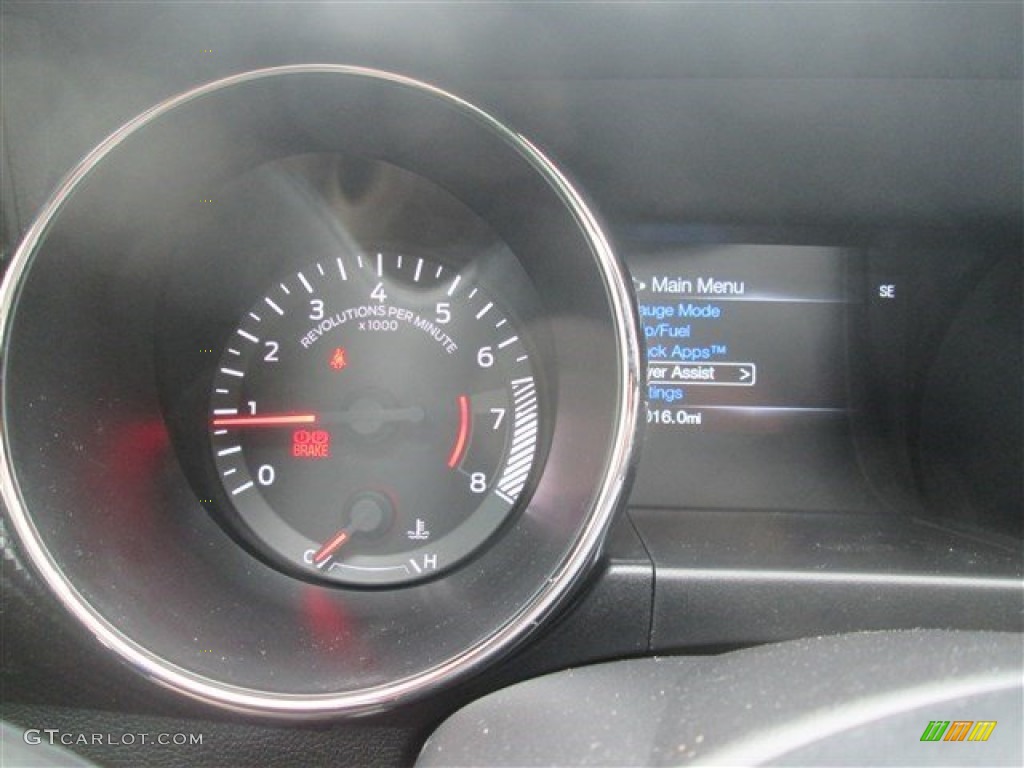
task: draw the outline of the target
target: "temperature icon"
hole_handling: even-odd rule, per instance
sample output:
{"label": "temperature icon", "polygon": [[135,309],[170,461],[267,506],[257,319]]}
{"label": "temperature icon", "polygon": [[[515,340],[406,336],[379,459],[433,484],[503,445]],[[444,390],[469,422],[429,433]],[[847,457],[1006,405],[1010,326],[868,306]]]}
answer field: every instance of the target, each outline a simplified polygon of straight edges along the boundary
{"label": "temperature icon", "polygon": [[424,541],[430,539],[430,531],[426,529],[425,521],[417,517],[414,529],[407,531],[407,538],[410,540]]}

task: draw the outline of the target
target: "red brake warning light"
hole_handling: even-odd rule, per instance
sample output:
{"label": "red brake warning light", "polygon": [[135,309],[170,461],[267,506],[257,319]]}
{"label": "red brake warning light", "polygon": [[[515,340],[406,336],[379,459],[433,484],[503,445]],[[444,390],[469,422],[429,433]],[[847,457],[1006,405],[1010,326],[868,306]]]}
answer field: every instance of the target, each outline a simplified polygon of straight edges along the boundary
{"label": "red brake warning light", "polygon": [[293,432],[292,439],[291,455],[295,458],[312,459],[330,458],[330,433],[325,430],[297,430]]}

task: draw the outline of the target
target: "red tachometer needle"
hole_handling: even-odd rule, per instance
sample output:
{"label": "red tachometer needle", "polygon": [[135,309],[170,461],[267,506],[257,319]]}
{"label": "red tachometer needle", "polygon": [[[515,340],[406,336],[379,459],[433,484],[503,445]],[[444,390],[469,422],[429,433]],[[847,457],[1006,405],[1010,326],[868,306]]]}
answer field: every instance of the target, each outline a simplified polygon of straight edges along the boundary
{"label": "red tachometer needle", "polygon": [[329,559],[348,539],[350,535],[348,529],[343,529],[322,545],[320,549],[314,554],[313,559],[314,564],[319,565]]}
{"label": "red tachometer needle", "polygon": [[312,424],[317,422],[317,415],[312,413],[300,413],[296,414],[259,415],[243,416],[219,417],[212,419],[212,426],[217,427],[264,427],[287,426],[301,424]]}

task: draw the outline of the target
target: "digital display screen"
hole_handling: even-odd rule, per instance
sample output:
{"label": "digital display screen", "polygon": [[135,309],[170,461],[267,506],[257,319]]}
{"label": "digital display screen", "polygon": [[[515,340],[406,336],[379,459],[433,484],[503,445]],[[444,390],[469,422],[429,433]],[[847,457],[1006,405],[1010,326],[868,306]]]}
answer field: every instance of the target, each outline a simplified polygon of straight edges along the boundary
{"label": "digital display screen", "polygon": [[847,311],[852,299],[848,288],[849,252],[831,246],[731,245],[685,245],[636,251],[627,258],[637,297],[646,351],[647,432],[633,503],[640,505],[657,505],[684,498],[693,506],[804,509],[856,505],[861,496],[849,433]]}
{"label": "digital display screen", "polygon": [[845,411],[844,276],[842,252],[834,249],[778,246],[732,246],[701,248],[646,257],[633,271],[647,354],[647,396],[651,427],[703,431],[775,429],[781,420],[827,416]]}

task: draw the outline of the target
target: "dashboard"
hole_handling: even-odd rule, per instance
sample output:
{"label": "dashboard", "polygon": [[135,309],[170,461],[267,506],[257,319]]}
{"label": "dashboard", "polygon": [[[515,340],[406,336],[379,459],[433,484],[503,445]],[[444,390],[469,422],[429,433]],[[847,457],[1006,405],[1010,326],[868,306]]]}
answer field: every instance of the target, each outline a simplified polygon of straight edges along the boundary
{"label": "dashboard", "polygon": [[959,762],[1019,765],[1024,556],[1022,272],[1022,7],[1020,3],[58,4],[3,3],[2,390],[4,764],[194,765],[933,764],[932,722],[996,722]]}

